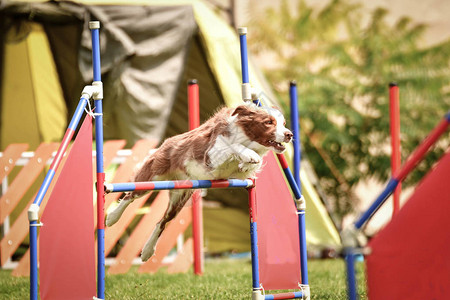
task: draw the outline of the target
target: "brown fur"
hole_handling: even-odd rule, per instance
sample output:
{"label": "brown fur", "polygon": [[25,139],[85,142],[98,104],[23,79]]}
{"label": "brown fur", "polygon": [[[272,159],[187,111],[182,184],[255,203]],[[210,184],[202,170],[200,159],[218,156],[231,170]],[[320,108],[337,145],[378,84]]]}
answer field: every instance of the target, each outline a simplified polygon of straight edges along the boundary
{"label": "brown fur", "polygon": [[259,111],[241,110],[239,106],[233,114],[239,113],[241,117],[236,122],[243,130],[245,134],[250,138],[248,139],[255,141],[264,146],[268,147],[270,146],[267,142],[267,136],[273,136],[274,132],[276,129],[276,120],[273,116],[266,114]]}
{"label": "brown fur", "polygon": [[[210,119],[196,129],[167,139],[145,161],[132,180],[136,182],[158,180],[197,179],[195,173],[199,176],[205,176],[205,174],[198,174],[196,162],[201,170],[211,175],[211,180],[218,179],[227,179],[220,176],[236,176],[235,178],[253,176],[260,167],[262,162],[261,156],[265,154],[272,147],[284,149],[280,141],[276,142],[277,119],[265,110],[252,105],[242,105],[235,108],[222,108]],[[170,202],[163,218],[157,225],[153,233],[142,252],[142,260],[147,260],[154,253],[156,242],[168,222],[174,218],[192,195],[193,190],[171,190],[170,195]],[[114,224],[131,201],[146,192],[140,191],[134,191],[126,194],[116,210],[109,214],[106,221],[108,226]],[[289,142],[292,137],[292,133],[284,128],[284,142]],[[186,163],[194,163],[193,167],[188,168]]]}
{"label": "brown fur", "polygon": [[[209,157],[205,154],[219,134],[225,135],[229,135],[228,128],[228,118],[233,110],[230,108],[223,108],[199,127],[195,129],[185,133],[168,138],[162,144],[149,158],[135,175],[132,181],[137,182],[154,180],[155,177],[165,177],[161,179],[169,179],[174,180],[177,178],[167,178],[178,171],[185,172],[184,162],[189,158],[201,161],[207,166],[209,166]],[[128,198],[137,196],[130,193]]]}

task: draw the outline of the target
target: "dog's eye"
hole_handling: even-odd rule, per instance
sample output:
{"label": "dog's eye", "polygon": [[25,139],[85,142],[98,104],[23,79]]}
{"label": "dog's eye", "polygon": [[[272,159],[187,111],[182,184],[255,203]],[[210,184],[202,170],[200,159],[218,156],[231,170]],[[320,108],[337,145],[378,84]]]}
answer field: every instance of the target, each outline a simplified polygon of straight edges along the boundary
{"label": "dog's eye", "polygon": [[264,123],[270,125],[273,124],[273,121],[271,120],[269,120]]}

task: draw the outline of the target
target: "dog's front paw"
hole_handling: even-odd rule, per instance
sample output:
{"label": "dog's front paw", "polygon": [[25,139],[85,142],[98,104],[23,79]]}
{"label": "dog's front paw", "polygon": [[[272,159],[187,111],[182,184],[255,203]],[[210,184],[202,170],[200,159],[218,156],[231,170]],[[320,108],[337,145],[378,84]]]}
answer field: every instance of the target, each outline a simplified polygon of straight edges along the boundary
{"label": "dog's front paw", "polygon": [[249,171],[249,168],[251,165],[247,163],[241,162],[240,164],[239,162],[238,168],[239,172],[244,173],[245,173]]}
{"label": "dog's front paw", "polygon": [[239,162],[238,168],[239,172],[244,173],[254,172],[260,168],[261,164],[261,162],[257,163],[247,163],[241,162],[240,164]]}
{"label": "dog's front paw", "polygon": [[250,164],[258,164],[261,162],[261,158],[259,154],[252,150],[247,148],[239,153],[239,155],[242,161],[240,165],[243,163]]}

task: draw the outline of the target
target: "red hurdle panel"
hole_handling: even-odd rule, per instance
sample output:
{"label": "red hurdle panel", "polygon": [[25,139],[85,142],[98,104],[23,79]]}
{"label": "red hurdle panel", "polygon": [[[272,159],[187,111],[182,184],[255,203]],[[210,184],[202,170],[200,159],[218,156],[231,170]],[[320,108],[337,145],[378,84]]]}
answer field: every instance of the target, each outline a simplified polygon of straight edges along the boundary
{"label": "red hurdle panel", "polygon": [[93,206],[92,150],[92,127],[91,118],[86,118],[79,132],[51,195],[42,217],[43,224],[40,234],[40,287],[41,299],[92,299],[96,294],[95,265],[94,217]]}
{"label": "red hurdle panel", "polygon": [[385,299],[447,299],[450,294],[450,265],[449,254],[450,236],[449,232],[450,224],[450,186],[449,182],[450,174],[450,151],[440,160],[435,168],[431,170],[418,186],[409,200],[392,220],[369,244],[373,254],[368,256],[367,261],[368,295],[370,300]]}
{"label": "red hurdle panel", "polygon": [[292,196],[273,153],[269,153],[264,158],[264,168],[262,172],[257,175],[256,186],[258,233],[260,280],[265,290],[294,289],[298,289],[301,281],[298,232],[298,222],[297,211]]}

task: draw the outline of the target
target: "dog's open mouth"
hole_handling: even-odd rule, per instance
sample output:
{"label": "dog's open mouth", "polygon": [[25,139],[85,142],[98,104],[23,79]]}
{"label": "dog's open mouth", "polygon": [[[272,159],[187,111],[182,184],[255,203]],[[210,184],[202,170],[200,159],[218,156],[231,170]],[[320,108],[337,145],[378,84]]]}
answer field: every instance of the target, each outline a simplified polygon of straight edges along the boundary
{"label": "dog's open mouth", "polygon": [[281,143],[277,142],[273,140],[269,140],[268,142],[270,146],[271,146],[276,150],[282,152],[285,150],[285,146]]}

